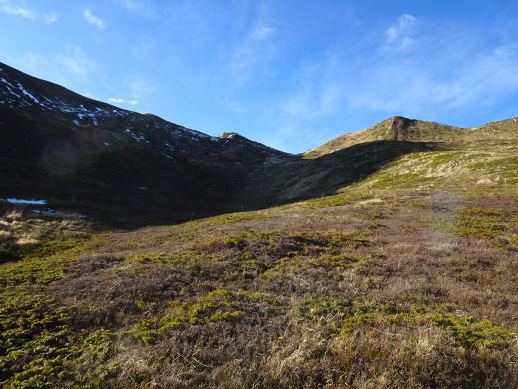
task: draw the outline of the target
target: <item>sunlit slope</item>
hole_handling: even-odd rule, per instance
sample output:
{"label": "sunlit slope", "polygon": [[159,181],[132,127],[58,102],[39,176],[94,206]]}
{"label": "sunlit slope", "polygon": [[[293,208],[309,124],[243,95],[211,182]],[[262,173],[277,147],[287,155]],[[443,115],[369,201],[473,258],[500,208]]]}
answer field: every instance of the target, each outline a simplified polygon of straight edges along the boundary
{"label": "sunlit slope", "polygon": [[434,122],[417,120],[397,116],[385,120],[365,130],[345,134],[334,139],[304,154],[305,157],[313,158],[337,151],[351,146],[357,144],[374,141],[387,140],[422,142],[466,142],[494,140],[516,139],[518,130],[518,118],[511,119],[490,123],[477,128],[460,128]]}

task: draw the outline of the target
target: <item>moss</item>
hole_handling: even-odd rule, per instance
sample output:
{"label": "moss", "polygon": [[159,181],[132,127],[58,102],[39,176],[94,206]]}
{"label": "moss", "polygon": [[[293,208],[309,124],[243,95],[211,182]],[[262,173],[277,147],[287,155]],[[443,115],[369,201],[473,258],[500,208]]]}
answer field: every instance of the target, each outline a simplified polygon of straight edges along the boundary
{"label": "moss", "polygon": [[232,224],[245,221],[265,219],[274,217],[267,212],[263,211],[253,211],[249,212],[242,212],[230,213],[217,216],[209,218],[196,220],[188,222],[183,226],[190,227],[204,227],[211,226],[228,224]]}
{"label": "moss", "polygon": [[205,242],[193,244],[186,259],[198,258],[196,262],[188,265],[192,268],[203,263],[217,263],[225,265],[217,267],[223,272],[219,277],[219,281],[227,281],[245,278],[253,278],[264,275],[268,277],[267,273],[284,272],[290,269],[302,269],[305,263],[310,266],[317,267],[351,267],[365,262],[367,258],[355,256],[344,252],[346,250],[354,250],[360,247],[370,245],[370,240],[366,237],[368,233],[361,231],[350,234],[344,234],[337,231],[313,232],[294,232],[288,233],[281,231],[259,232],[246,230],[229,236],[216,236]]}
{"label": "moss", "polygon": [[129,255],[127,258],[130,262],[134,261],[142,263],[147,263],[151,262],[156,263],[162,263],[167,262],[168,256],[166,253],[162,252],[146,252],[144,253],[137,253]]}
{"label": "moss", "polygon": [[55,382],[64,381],[73,378],[66,365],[66,361],[73,357],[77,351],[74,346],[76,342],[76,337],[70,327],[70,318],[65,309],[56,304],[53,300],[42,297],[36,297],[23,293],[15,293],[11,292],[2,293],[0,305],[0,384],[5,386],[25,388],[46,387],[53,387]]}
{"label": "moss", "polygon": [[237,309],[238,305],[234,294],[228,290],[218,288],[204,296],[197,299],[194,304],[188,306],[182,305],[178,306],[178,308],[182,308],[176,312],[183,311],[181,316],[185,317],[187,322],[191,324],[198,324],[216,321],[227,321],[242,318],[245,314],[245,313]]}
{"label": "moss", "polygon": [[246,307],[252,302],[259,302],[263,303],[266,301],[261,294],[248,293],[240,291],[236,292],[220,288],[215,289],[215,290],[186,302],[178,300],[171,301],[164,314],[159,318],[144,320],[132,326],[127,333],[137,339],[149,344],[156,342],[160,335],[172,330],[177,330],[189,325],[201,325],[221,321],[232,322],[241,320],[246,314]]}
{"label": "moss", "polygon": [[484,238],[495,238],[509,227],[505,211],[500,209],[486,208],[468,208],[463,210],[455,217],[455,233],[462,236],[472,236]]}
{"label": "moss", "polygon": [[82,240],[69,240],[57,243],[52,241],[47,245],[28,255],[24,258],[18,261],[5,264],[0,267],[0,286],[7,286],[41,284],[47,283],[64,275],[65,271],[68,266],[82,255],[87,253],[90,248],[90,241],[86,241]]}
{"label": "moss", "polygon": [[325,267],[338,268],[342,268],[346,269],[353,268],[360,266],[368,262],[369,258],[365,257],[357,256],[346,254],[336,254],[338,255],[325,256],[321,258],[318,262],[321,266]]}
{"label": "moss", "polygon": [[352,201],[347,197],[343,195],[339,194],[338,195],[334,195],[322,197],[317,199],[313,199],[297,203],[297,207],[298,206],[305,208],[317,208],[332,207],[349,205]]}
{"label": "moss", "polygon": [[342,327],[342,334],[346,335],[356,328],[363,326],[374,326],[385,323],[389,323],[397,325],[414,326],[424,326],[432,324],[450,332],[455,338],[459,342],[466,345],[481,344],[489,347],[504,343],[510,342],[518,336],[518,331],[506,330],[496,325],[489,320],[478,320],[472,316],[453,313],[434,312],[433,307],[425,306],[413,306],[405,310],[397,310],[395,306],[376,306],[374,305],[353,309],[353,313],[344,320]]}
{"label": "moss", "polygon": [[74,372],[74,382],[82,388],[102,388],[106,387],[106,381],[115,374],[119,367],[116,364],[109,362],[109,358],[112,356],[114,339],[118,338],[116,334],[106,329],[98,329],[88,334],[81,343],[77,347],[79,355],[73,362]]}
{"label": "moss", "polygon": [[304,300],[299,306],[298,313],[301,318],[308,319],[316,319],[325,316],[338,316],[340,317],[352,315],[352,304],[350,301],[335,297],[319,297],[321,298],[316,298]]}

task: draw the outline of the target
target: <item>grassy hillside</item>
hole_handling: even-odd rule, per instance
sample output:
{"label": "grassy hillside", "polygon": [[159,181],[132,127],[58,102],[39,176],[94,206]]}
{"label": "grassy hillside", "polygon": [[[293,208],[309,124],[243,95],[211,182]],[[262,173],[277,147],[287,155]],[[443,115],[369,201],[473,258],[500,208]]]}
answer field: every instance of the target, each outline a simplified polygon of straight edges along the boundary
{"label": "grassy hillside", "polygon": [[[57,220],[34,221],[12,212],[0,221],[0,234],[6,253],[15,252],[16,256],[0,265],[0,384],[6,387],[226,387],[355,387],[364,388],[429,387],[460,388],[518,386],[518,278],[518,138],[514,120],[486,125],[475,137],[474,130],[454,130],[473,141],[461,143],[457,135],[439,148],[407,150],[329,195],[254,212],[233,213],[171,226],[151,227],[130,231],[100,231],[84,222],[60,221],[61,233],[50,235],[43,231],[57,231]],[[499,136],[487,137],[494,129]]]}
{"label": "grassy hillside", "polygon": [[487,139],[494,140],[511,140],[516,139],[517,118],[490,123],[478,128],[459,128],[443,124],[433,122],[417,120],[396,116],[385,120],[365,130],[345,134],[334,139],[304,154],[305,158],[313,158],[338,151],[348,147],[362,143],[375,141],[386,140],[421,142],[439,142],[441,143],[483,141]]}

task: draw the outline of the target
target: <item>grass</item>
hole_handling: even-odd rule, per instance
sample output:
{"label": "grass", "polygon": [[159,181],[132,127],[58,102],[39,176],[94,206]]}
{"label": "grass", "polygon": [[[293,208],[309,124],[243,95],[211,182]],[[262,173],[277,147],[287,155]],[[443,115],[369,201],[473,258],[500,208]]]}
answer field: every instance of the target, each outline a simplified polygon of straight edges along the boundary
{"label": "grass", "polygon": [[[99,233],[85,225],[61,225],[61,233],[51,235],[58,225],[52,221],[35,222],[20,215],[3,220],[4,259],[0,267],[0,387],[153,387],[350,387],[369,388],[426,387],[457,388],[518,386],[516,363],[518,352],[516,277],[518,273],[518,195],[511,169],[515,147],[470,144],[460,149],[408,154],[383,167],[380,171],[331,195],[259,211],[228,214],[176,225]],[[37,243],[18,243],[21,237],[31,238]]]}

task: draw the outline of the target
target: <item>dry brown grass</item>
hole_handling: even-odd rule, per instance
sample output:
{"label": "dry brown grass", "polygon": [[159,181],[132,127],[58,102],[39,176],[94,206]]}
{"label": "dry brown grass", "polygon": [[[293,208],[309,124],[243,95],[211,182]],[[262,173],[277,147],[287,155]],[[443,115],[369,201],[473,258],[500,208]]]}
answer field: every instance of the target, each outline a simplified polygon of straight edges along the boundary
{"label": "dry brown grass", "polygon": [[[422,182],[409,181],[408,188],[375,187],[372,183],[381,181],[379,176],[333,198],[318,199],[257,212],[227,215],[171,226],[145,228],[133,231],[98,235],[64,268],[66,273],[38,281],[26,288],[33,296],[49,298],[67,311],[66,329],[75,335],[65,355],[67,376],[48,375],[49,386],[80,386],[126,388],[283,388],[287,387],[370,388],[510,388],[518,386],[518,345],[517,334],[518,300],[518,197],[512,183],[482,188],[470,181],[461,186],[439,186],[416,190]],[[8,292],[14,293],[22,286],[14,285]],[[15,217],[5,222],[12,226]]]}
{"label": "dry brown grass", "polygon": [[[95,249],[97,253],[83,258],[69,268],[67,277],[49,284],[43,290],[71,309],[74,326],[90,330],[104,328],[115,334],[110,354],[104,363],[113,367],[103,383],[113,387],[265,387],[353,387],[364,388],[395,387],[511,387],[517,384],[516,359],[518,353],[515,333],[518,302],[516,296],[517,246],[504,239],[517,231],[513,222],[498,236],[462,235],[448,224],[467,209],[505,209],[511,219],[516,211],[516,200],[509,198],[492,199],[437,193],[429,195],[360,200],[356,205],[326,208],[286,207],[275,211],[276,217],[241,220],[233,223],[215,223],[209,229],[203,221],[170,227],[155,227],[111,236]],[[182,322],[169,307],[172,301],[188,306],[201,304],[214,315],[209,319]],[[205,297],[220,287],[238,296],[250,296],[256,303],[210,301]],[[234,320],[223,318],[234,309],[246,312]]]}

